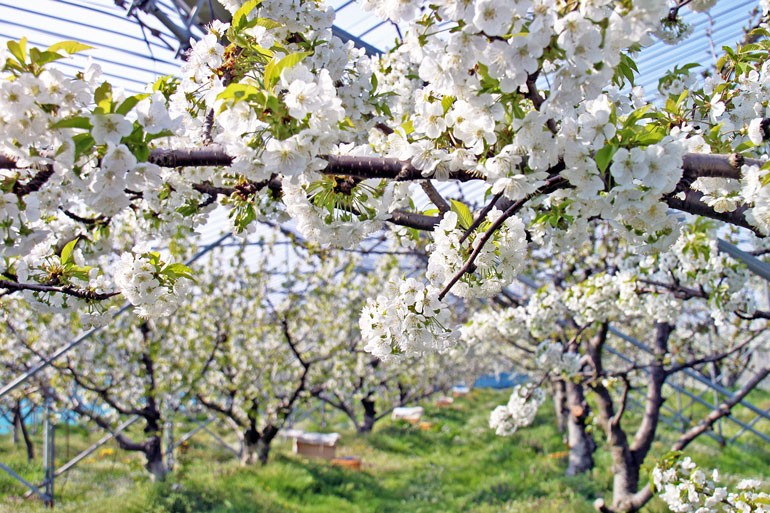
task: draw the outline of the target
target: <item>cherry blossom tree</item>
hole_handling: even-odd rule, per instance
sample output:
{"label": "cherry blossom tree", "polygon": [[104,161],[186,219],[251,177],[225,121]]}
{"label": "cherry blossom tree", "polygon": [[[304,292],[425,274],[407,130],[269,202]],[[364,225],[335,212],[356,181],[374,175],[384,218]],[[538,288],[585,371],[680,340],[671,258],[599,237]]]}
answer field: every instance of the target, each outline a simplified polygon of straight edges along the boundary
{"label": "cherry blossom tree", "polygon": [[242,445],[243,463],[267,462],[272,441],[298,411],[311,409],[313,396],[319,390],[336,390],[342,372],[350,380],[353,374],[344,355],[354,350],[359,339],[357,319],[363,298],[357,286],[363,282],[361,258],[353,254],[315,253],[302,246],[292,246],[283,260],[279,261],[277,242],[264,241],[259,248],[242,247],[228,259],[221,251],[213,257],[203,290],[190,307],[195,312],[190,327],[198,336],[178,339],[189,360],[195,360],[208,353],[198,382],[190,385],[195,391],[195,400],[212,412],[225,419],[236,429]]}
{"label": "cherry blossom tree", "polygon": [[[543,382],[552,374],[566,377],[566,387],[570,453],[568,474],[590,470],[596,445],[587,430],[589,417],[596,419],[595,426],[607,433],[607,447],[613,459],[613,504],[600,506],[607,511],[635,511],[651,498],[650,490],[643,485],[640,471],[657,436],[664,399],[664,383],[684,370],[705,368],[715,362],[734,366],[746,349],[767,343],[764,336],[768,314],[751,301],[758,297],[757,286],[740,266],[717,251],[707,223],[694,223],[682,237],[686,241],[661,254],[639,257],[626,253],[615,238],[598,242],[598,238],[571,254],[561,253],[559,264],[531,268],[534,275],[549,281],[522,306],[495,312],[478,312],[463,329],[463,337],[472,344],[489,339],[536,363],[535,381]],[[543,397],[542,391],[531,384],[514,390],[509,403],[493,411],[489,424],[501,435],[512,435],[516,429],[530,424]],[[701,426],[679,439],[676,449],[682,449],[725,414],[768,375],[768,367],[759,368],[729,402],[721,405],[704,419]],[[607,346],[610,322],[649,344],[649,354],[623,346],[620,353]],[[646,389],[642,423],[628,427],[623,422],[631,390]],[[597,410],[591,413],[585,395],[594,395]]]}

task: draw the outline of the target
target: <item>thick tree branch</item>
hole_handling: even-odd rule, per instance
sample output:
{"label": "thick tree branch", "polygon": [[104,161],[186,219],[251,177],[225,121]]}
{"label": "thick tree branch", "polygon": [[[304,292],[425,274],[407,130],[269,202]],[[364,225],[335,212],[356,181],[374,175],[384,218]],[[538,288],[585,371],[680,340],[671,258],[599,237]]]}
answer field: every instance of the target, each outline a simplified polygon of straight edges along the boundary
{"label": "thick tree branch", "polygon": [[634,460],[638,465],[643,462],[653,443],[659,422],[661,406],[664,400],[662,391],[667,375],[666,371],[663,365],[663,360],[668,351],[668,341],[674,327],[667,323],[656,323],[656,329],[653,349],[655,361],[649,367],[649,381],[644,414],[640,425],[636,432],[630,448]]}
{"label": "thick tree branch", "polygon": [[685,369],[694,367],[698,365],[720,361],[738,352],[758,337],[763,332],[758,332],[738,345],[724,352],[693,360],[688,361],[674,366],[666,370],[667,375],[671,375]]}
{"label": "thick tree branch", "polygon": [[732,408],[740,402],[764,380],[770,373],[770,366],[761,369],[739,390],[728,399],[713,410],[700,422],[682,435],[672,447],[674,451],[682,450],[687,447],[690,443],[707,430],[719,419],[730,414]]}
{"label": "thick tree branch", "polygon": [[710,154],[688,153],[683,156],[683,176],[688,179],[692,180],[702,177],[715,177],[737,179],[741,179],[741,167],[745,165],[762,167],[763,162],[757,159],[748,159],[739,154]]}
{"label": "thick tree branch", "polygon": [[0,280],[0,289],[5,289],[13,292],[18,291],[27,290],[39,292],[54,293],[61,293],[75,297],[88,300],[105,300],[120,294],[120,292],[99,293],[85,289],[80,289],[69,286],[60,286],[31,283],[23,283],[7,280]]}
{"label": "thick tree branch", "polygon": [[[683,178],[678,189],[686,194],[683,200],[671,194],[664,199],[671,208],[694,214],[712,218],[749,229],[762,236],[758,230],[747,222],[744,216],[745,205],[733,212],[718,213],[700,201],[702,193],[689,189],[689,184],[698,177],[718,177],[740,179],[741,164],[760,165],[760,161],[753,159],[745,159],[738,155],[686,154],[683,159]],[[422,173],[408,162],[392,158],[339,155],[325,155],[328,165],[322,172],[326,174],[352,177],[360,179],[386,179],[400,181],[425,179]],[[165,167],[208,166],[229,166],[233,160],[221,147],[212,145],[203,148],[181,149],[155,149],[150,152],[149,162]],[[429,231],[440,218],[413,218],[403,213],[394,213],[391,222]],[[47,168],[38,172],[29,182],[15,186],[14,191],[20,195],[39,190],[53,173],[52,169]],[[206,183],[195,185],[196,190],[209,196],[208,203],[214,195],[231,195],[235,188],[216,187]],[[479,174],[471,171],[456,171],[449,174],[449,180],[466,181],[485,178]],[[16,160],[0,155],[0,168],[16,168]]]}
{"label": "thick tree branch", "polygon": [[753,232],[760,237],[765,237],[757,228],[749,224],[745,217],[746,205],[739,207],[733,212],[718,212],[701,201],[704,193],[690,189],[683,191],[685,198],[681,199],[675,195],[664,196],[664,200],[671,208],[692,214],[710,218],[745,228]]}

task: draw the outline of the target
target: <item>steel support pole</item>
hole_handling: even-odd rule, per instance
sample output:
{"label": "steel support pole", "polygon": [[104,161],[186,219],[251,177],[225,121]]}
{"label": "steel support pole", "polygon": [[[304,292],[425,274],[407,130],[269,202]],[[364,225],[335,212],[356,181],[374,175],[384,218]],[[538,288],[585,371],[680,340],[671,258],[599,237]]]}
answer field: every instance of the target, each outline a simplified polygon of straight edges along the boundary
{"label": "steel support pole", "polygon": [[770,264],[766,263],[752,255],[741,250],[736,246],[722,239],[717,239],[717,245],[719,250],[727,254],[733,258],[739,260],[745,264],[751,272],[761,277],[766,281],[770,281]]}
{"label": "steel support pole", "polygon": [[[205,420],[207,421],[201,421],[193,417],[188,414],[187,416],[190,421],[198,425],[200,429],[205,431],[218,443],[224,448],[233,453],[236,457],[240,457],[240,452],[232,447],[226,442],[217,434],[210,429],[209,426],[215,419],[215,417],[210,417]],[[191,438],[193,433],[186,439]],[[197,432],[196,429],[192,431]]]}
{"label": "steel support pole", "polygon": [[[731,443],[738,439],[742,434],[750,430],[746,429],[748,428],[743,428],[737,433],[729,440]],[[748,424],[748,426],[752,428],[761,420],[764,420],[759,416],[755,416]],[[768,409],[768,413],[770,413],[770,409]]]}
{"label": "steel support pole", "polygon": [[41,500],[47,503],[50,499],[48,495],[42,490],[38,487],[26,480],[5,464],[0,463],[0,468],[12,477],[28,488],[32,492],[36,494]]}
{"label": "steel support pole", "polygon": [[164,425],[165,445],[166,445],[165,460],[166,467],[169,471],[173,470],[175,462],[174,459],[174,450],[176,446],[174,440],[174,425],[173,420],[167,420]]}
{"label": "steel support pole", "polygon": [[81,452],[55,471],[54,476],[57,477],[68,471],[81,461],[86,458],[102,446],[114,438],[120,433],[139,420],[140,416],[134,416],[121,424],[112,432],[104,436],[89,447]]}
{"label": "steel support pole", "polygon": [[47,507],[53,508],[54,504],[55,456],[55,441],[54,422],[52,422],[51,401],[46,397],[44,409],[44,436],[43,463],[45,472],[44,483],[44,488],[47,498],[44,502]]}

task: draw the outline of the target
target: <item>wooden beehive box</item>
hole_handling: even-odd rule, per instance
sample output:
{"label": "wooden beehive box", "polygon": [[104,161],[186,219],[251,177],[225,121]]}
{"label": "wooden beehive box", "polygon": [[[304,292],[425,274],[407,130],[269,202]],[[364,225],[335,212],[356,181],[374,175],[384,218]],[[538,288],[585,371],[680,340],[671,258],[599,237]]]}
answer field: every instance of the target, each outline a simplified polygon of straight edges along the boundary
{"label": "wooden beehive box", "polygon": [[398,407],[393,409],[392,414],[392,420],[403,420],[409,422],[413,424],[419,422],[422,416],[424,411],[422,407]]}
{"label": "wooden beehive box", "polygon": [[311,458],[320,458],[330,460],[335,458],[337,443],[339,439],[339,434],[335,433],[324,434],[318,433],[305,433],[300,436],[294,438],[293,451],[296,454]]}

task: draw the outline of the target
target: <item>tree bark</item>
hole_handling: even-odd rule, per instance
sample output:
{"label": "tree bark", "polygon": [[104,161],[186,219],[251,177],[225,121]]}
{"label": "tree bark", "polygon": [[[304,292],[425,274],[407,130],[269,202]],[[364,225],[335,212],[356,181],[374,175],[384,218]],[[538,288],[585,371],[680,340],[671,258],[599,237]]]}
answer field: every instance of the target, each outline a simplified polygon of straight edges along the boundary
{"label": "tree bark", "polygon": [[144,453],[147,461],[145,467],[152,477],[153,481],[160,481],[164,480],[169,471],[164,461],[160,436],[155,435],[146,441]]}
{"label": "tree bark", "polygon": [[21,419],[17,407],[14,407],[12,411],[13,415],[12,420],[13,428],[12,439],[12,443],[17,446],[19,442],[19,435],[21,431],[20,423]]}
{"label": "tree bark", "polygon": [[264,465],[268,462],[272,442],[279,432],[279,428],[272,425],[268,425],[263,429],[261,433],[256,429],[250,428],[244,431],[243,442],[243,449],[241,457],[242,464],[247,465],[252,465],[258,462]]}
{"label": "tree bark", "polygon": [[14,444],[18,444],[20,433],[24,441],[28,462],[34,461],[35,455],[34,444],[32,441],[29,434],[22,411],[21,402],[17,401],[13,408],[13,440]]}
{"label": "tree bark", "polygon": [[255,428],[249,428],[244,431],[243,436],[243,448],[241,456],[241,463],[244,465],[251,465],[257,462],[257,445],[260,439],[260,434]]}
{"label": "tree bark", "polygon": [[258,459],[262,465],[265,465],[268,461],[271,444],[279,431],[278,427],[272,425],[268,425],[263,430],[259,441],[257,445],[257,453]]}
{"label": "tree bark", "polygon": [[596,449],[596,443],[586,429],[586,423],[590,410],[584,396],[583,385],[567,381],[565,386],[569,413],[567,421],[567,431],[569,450],[569,462],[566,475],[570,476],[588,472],[593,469],[594,463],[593,454]]}
{"label": "tree bark", "polygon": [[[554,379],[552,382],[554,407],[555,411],[558,431],[561,433],[566,433],[569,413],[567,406],[566,395],[566,385],[563,379]],[[569,443],[567,438],[565,435],[565,443]]]}
{"label": "tree bark", "polygon": [[364,409],[364,415],[362,424],[359,427],[357,431],[362,434],[365,433],[370,433],[372,430],[376,421],[376,416],[375,401],[367,397],[361,400],[361,403]]}

